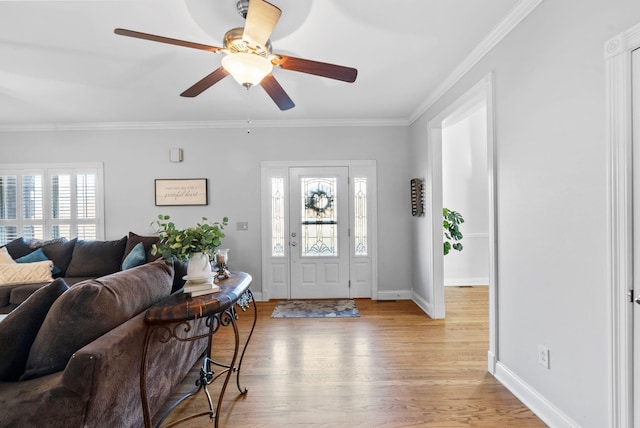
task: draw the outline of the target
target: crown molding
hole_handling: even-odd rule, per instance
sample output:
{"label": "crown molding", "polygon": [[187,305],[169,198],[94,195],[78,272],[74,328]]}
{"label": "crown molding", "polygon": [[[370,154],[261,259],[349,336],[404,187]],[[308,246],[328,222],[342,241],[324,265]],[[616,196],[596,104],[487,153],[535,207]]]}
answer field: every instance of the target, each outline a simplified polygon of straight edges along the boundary
{"label": "crown molding", "polygon": [[492,29],[489,33],[478,45],[427,98],[414,112],[408,120],[411,125],[414,122],[439,100],[444,95],[489,52],[532,12],[535,8],[541,4],[544,0],[523,0],[515,6],[503,20]]}
{"label": "crown molding", "polygon": [[103,131],[136,130],[204,129],[249,128],[284,128],[307,127],[380,127],[409,126],[421,116],[467,73],[492,49],[536,8],[544,0],[522,0],[509,13],[449,75],[408,118],[358,119],[354,120],[332,119],[310,120],[278,120],[252,121],[248,124],[245,120],[225,121],[193,121],[163,122],[97,122],[22,124],[10,124],[0,125],[0,132],[42,132],[65,131]]}
{"label": "crown molding", "polygon": [[250,128],[282,128],[311,127],[402,127],[411,125],[406,119],[363,119],[355,120],[325,119],[323,120],[291,120],[281,121],[277,120],[269,121],[254,120],[249,122],[245,120],[225,121],[177,121],[155,122],[96,122],[74,123],[57,123],[0,125],[0,132],[42,132],[65,131],[110,131],[133,130],[164,130],[187,129],[217,129]]}

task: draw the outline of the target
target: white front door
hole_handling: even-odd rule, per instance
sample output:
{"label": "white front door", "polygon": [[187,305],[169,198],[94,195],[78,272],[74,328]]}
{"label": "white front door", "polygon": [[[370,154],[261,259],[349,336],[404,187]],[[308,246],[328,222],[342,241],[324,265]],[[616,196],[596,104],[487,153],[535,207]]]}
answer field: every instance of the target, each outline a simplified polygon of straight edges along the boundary
{"label": "white front door", "polygon": [[290,287],[290,298],[349,298],[349,208],[348,167],[301,167],[289,169],[290,202],[289,207]]}
{"label": "white front door", "polygon": [[633,251],[634,257],[634,288],[633,293],[635,302],[633,306],[633,355],[634,389],[633,393],[634,409],[634,427],[640,427],[640,49],[636,49],[632,54],[632,105],[633,117],[632,115],[633,137],[633,204],[634,218],[633,222],[634,236],[634,247]]}

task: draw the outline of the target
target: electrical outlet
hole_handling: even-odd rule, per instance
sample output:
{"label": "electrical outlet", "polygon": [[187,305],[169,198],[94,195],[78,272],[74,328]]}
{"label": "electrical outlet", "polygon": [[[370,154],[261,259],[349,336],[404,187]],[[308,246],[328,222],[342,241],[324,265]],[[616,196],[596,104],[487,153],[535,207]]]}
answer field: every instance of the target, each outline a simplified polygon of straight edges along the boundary
{"label": "electrical outlet", "polygon": [[550,352],[548,348],[546,346],[539,344],[538,347],[538,363],[547,369],[550,369]]}

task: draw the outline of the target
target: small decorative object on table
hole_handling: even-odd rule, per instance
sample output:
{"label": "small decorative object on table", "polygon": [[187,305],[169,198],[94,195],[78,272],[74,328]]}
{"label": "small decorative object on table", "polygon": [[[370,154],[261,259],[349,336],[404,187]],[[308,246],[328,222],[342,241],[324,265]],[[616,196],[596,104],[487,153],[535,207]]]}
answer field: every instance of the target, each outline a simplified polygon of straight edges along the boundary
{"label": "small decorative object on table", "polygon": [[228,269],[228,249],[223,249],[217,248],[215,254],[216,268],[217,272],[216,279],[224,279],[229,278],[230,273]]}

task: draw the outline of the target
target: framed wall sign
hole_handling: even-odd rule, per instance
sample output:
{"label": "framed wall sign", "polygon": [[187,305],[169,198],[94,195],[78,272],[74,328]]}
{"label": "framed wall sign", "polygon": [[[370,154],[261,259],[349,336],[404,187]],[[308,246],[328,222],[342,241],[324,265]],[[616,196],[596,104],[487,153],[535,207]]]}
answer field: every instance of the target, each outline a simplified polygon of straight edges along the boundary
{"label": "framed wall sign", "polygon": [[199,179],[155,179],[155,206],[187,206],[208,205],[208,185],[206,177]]}

